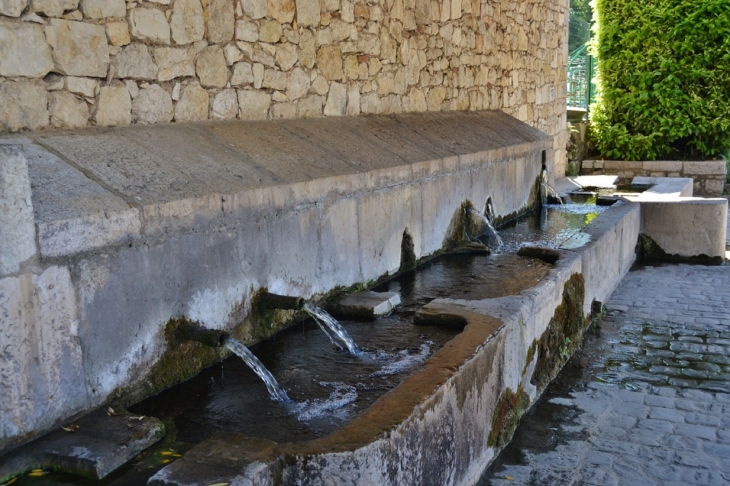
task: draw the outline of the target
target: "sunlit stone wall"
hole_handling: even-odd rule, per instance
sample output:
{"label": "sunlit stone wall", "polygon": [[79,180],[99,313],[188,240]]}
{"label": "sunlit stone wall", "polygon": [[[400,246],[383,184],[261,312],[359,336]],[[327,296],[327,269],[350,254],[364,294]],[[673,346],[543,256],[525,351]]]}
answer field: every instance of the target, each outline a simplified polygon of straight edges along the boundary
{"label": "sunlit stone wall", "polygon": [[266,119],[430,111],[500,109],[555,137],[556,176],[563,172],[565,137],[565,91],[567,52],[567,0],[371,0],[359,3],[348,0],[71,0],[0,0],[0,129],[11,131],[227,119]]}

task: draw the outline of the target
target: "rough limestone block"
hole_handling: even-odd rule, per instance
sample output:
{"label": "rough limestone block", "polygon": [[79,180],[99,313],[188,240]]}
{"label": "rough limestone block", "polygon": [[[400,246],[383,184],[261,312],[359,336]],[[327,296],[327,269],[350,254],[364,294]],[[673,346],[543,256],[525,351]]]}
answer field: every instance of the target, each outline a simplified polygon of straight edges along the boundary
{"label": "rough limestone block", "polygon": [[669,256],[685,258],[707,257],[722,262],[725,256],[728,206],[728,201],[723,198],[683,198],[678,200],[660,201],[641,201],[641,233],[649,238]]}
{"label": "rough limestone block", "polygon": [[203,87],[212,88],[223,88],[228,82],[229,73],[227,63],[222,49],[218,45],[207,46],[198,56],[195,65],[197,74]]}
{"label": "rough limestone block", "polygon": [[182,122],[206,120],[208,118],[209,96],[206,90],[202,88],[199,84],[190,84],[183,90],[181,99],[176,103],[174,118],[177,122]]}
{"label": "rough limestone block", "polygon": [[238,90],[238,98],[240,114],[240,118],[246,120],[263,120],[267,119],[268,110],[271,103],[271,95],[265,92],[249,90]]}
{"label": "rough limestone block", "polygon": [[28,274],[0,279],[0,340],[3,344],[3,352],[0,356],[0,387],[3,391],[3,398],[0,402],[0,451],[14,439],[29,433],[43,430],[55,424],[57,420],[67,417],[89,406],[89,394],[85,384],[81,347],[78,337],[78,320],[76,304],[76,297],[68,268],[54,266],[46,269],[39,275]]}
{"label": "rough limestone block", "polygon": [[192,51],[186,48],[162,47],[158,47],[154,49],[155,58],[159,69],[157,76],[159,81],[166,81],[181,77],[191,77],[195,75],[194,54]]}
{"label": "rough limestone block", "polygon": [[288,100],[293,101],[306,95],[310,87],[310,77],[300,68],[295,68],[289,76],[286,85],[286,89]]}
{"label": "rough limestone block", "polygon": [[49,46],[46,42],[42,27],[37,24],[12,22],[0,19],[0,76],[14,77],[19,76],[33,78],[40,78],[46,75],[54,66]]}
{"label": "rough limestone block", "polygon": [[132,106],[130,94],[128,90],[125,86],[110,86],[101,88],[99,98],[94,116],[95,125],[108,126],[114,126],[129,125],[131,122],[131,110]]}
{"label": "rough limestone block", "polygon": [[267,0],[243,0],[241,2],[244,13],[254,20],[259,19],[265,17],[267,13],[268,5]]}
{"label": "rough limestone block", "polygon": [[35,12],[43,14],[48,17],[60,17],[65,11],[76,10],[80,0],[32,0],[32,8]]}
{"label": "rough limestone block", "polygon": [[124,0],[81,0],[80,7],[85,17],[91,19],[98,19],[110,17],[122,18],[126,17],[126,4]]}
{"label": "rough limestone block", "polygon": [[267,15],[282,24],[291,23],[294,18],[295,10],[295,5],[294,0],[267,0]]}
{"label": "rough limestone block", "polygon": [[26,158],[23,148],[18,145],[0,145],[0,229],[0,275],[4,275],[18,271],[21,263],[36,255],[35,230],[30,183]]}
{"label": "rough limestone block", "polygon": [[132,114],[137,123],[146,124],[165,123],[171,121],[174,114],[172,100],[170,94],[158,85],[154,84],[148,88],[142,89],[132,102]]}
{"label": "rough limestone block", "polygon": [[130,43],[131,39],[129,31],[129,27],[126,21],[120,22],[109,22],[105,24],[107,36],[111,45],[116,46],[123,46]]}
{"label": "rough limestone block", "polygon": [[51,93],[49,104],[49,111],[52,125],[57,128],[68,129],[78,128],[86,126],[89,118],[89,109],[87,103],[83,100],[78,99],[74,94],[63,91],[59,91]]}
{"label": "rough limestone block", "polygon": [[4,130],[17,131],[23,129],[37,130],[48,125],[49,115],[47,108],[47,95],[45,83],[39,80],[31,81],[19,80],[0,83],[0,131]]}
{"label": "rough limestone block", "polygon": [[252,84],[254,80],[253,72],[251,63],[245,62],[239,62],[233,65],[233,73],[230,82],[232,86],[243,86]]}
{"label": "rough limestone block", "polygon": [[0,14],[5,15],[11,17],[19,17],[27,5],[29,0],[0,0]]}
{"label": "rough limestone block", "polygon": [[170,27],[164,13],[160,10],[152,8],[143,8],[139,7],[131,10],[128,17],[130,34],[133,39],[143,42],[149,42],[159,44],[170,44]]}
{"label": "rough limestone block", "polygon": [[317,53],[317,59],[316,64],[319,69],[326,78],[331,81],[340,81],[343,77],[342,52],[339,46],[329,46],[322,46]]}
{"label": "rough limestone block", "polygon": [[347,86],[344,84],[333,82],[331,86],[324,110],[324,114],[328,116],[342,116],[346,114],[347,100]]}
{"label": "rough limestone block", "polygon": [[84,78],[72,76],[65,77],[65,88],[72,93],[74,93],[92,99],[98,94],[99,86],[99,82],[97,79],[89,78]]}
{"label": "rough limestone block", "polygon": [[235,15],[234,11],[233,0],[212,0],[208,2],[208,42],[216,44],[222,43],[226,43],[232,40],[235,32]]}
{"label": "rough limestone block", "polygon": [[47,40],[52,49],[55,68],[62,74],[78,76],[106,77],[109,63],[109,50],[104,26],[58,19],[51,19],[45,31]]}
{"label": "rough limestone block", "polygon": [[319,26],[321,14],[320,9],[320,4],[319,0],[296,0],[296,10],[297,24],[300,26],[310,26],[315,27]]}
{"label": "rough limestone block", "polygon": [[119,53],[112,57],[111,61],[114,71],[116,77],[124,79],[143,80],[149,81],[157,79],[158,73],[158,67],[155,63],[150,53],[148,46],[138,43],[134,43],[123,48]]}
{"label": "rough limestone block", "polygon": [[204,12],[200,0],[175,0],[173,7],[173,12],[170,19],[171,38],[175,44],[183,45],[202,40],[205,32],[205,25]]}
{"label": "rough limestone block", "polygon": [[373,318],[390,314],[401,301],[400,296],[397,292],[383,292],[363,291],[349,294],[339,299],[327,307],[328,311],[336,317]]}
{"label": "rough limestone block", "polygon": [[238,104],[236,90],[234,89],[225,89],[215,95],[212,103],[211,112],[211,118],[220,120],[227,119],[233,119],[237,117],[238,111]]}

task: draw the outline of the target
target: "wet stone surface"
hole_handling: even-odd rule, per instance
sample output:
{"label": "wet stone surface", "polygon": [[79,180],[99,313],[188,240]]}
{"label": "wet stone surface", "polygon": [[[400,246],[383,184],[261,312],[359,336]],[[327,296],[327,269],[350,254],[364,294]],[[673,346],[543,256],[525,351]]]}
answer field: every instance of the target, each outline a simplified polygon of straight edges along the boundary
{"label": "wet stone surface", "polygon": [[651,485],[728,484],[730,480],[730,267],[668,266],[637,268],[628,275],[607,305],[608,310],[603,320],[589,331],[582,347],[570,361],[531,411],[524,417],[512,442],[485,473],[479,485],[575,485]]}

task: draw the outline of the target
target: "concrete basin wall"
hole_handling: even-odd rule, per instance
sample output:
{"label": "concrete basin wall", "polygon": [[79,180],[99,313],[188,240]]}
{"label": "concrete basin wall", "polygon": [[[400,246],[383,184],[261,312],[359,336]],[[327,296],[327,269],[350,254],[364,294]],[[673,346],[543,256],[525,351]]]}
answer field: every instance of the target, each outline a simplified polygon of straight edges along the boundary
{"label": "concrete basin wall", "polygon": [[[259,485],[288,484],[331,484],[354,485],[388,484],[473,485],[502,447],[492,441],[493,427],[502,426],[494,417],[505,395],[527,396],[522,408],[513,412],[519,415],[526,410],[540,392],[531,381],[537,364],[543,358],[536,344],[551,326],[556,326],[561,305],[564,311],[570,282],[585,281],[585,292],[580,297],[578,313],[584,312],[582,302],[592,298],[605,299],[617,286],[633,262],[633,253],[626,250],[622,241],[638,236],[639,205],[626,203],[610,208],[590,224],[589,229],[593,239],[589,246],[580,249],[555,251],[559,257],[553,269],[534,287],[514,296],[478,301],[438,299],[423,307],[419,315],[444,317],[466,323],[464,331],[427,360],[424,365],[352,422],[328,437],[300,444],[282,444],[252,439],[233,433],[219,433],[197,446],[176,462],[159,471],[148,483],[154,485],[182,485],[224,482]],[[594,266],[591,257],[605,260],[605,267]],[[574,338],[576,345],[583,330]]]}
{"label": "concrete basin wall", "polygon": [[104,403],[113,392],[139,384],[167,349],[163,328],[173,318],[183,316],[217,329],[238,329],[248,344],[260,340],[262,331],[241,324],[249,313],[251,296],[262,287],[281,294],[309,297],[399,270],[403,231],[412,235],[416,257],[426,257],[441,249],[463,201],[470,200],[480,210],[490,196],[499,216],[522,211],[532,204],[544,151],[551,166],[551,138],[501,113],[487,112],[303,121],[211,124],[39,134],[29,139],[4,139],[2,167],[12,166],[3,182],[3,209],[3,240],[22,242],[21,251],[10,254],[0,276],[0,334],[5,350],[0,357],[0,389],[12,390],[0,402],[0,450],[11,448],[69,417]]}

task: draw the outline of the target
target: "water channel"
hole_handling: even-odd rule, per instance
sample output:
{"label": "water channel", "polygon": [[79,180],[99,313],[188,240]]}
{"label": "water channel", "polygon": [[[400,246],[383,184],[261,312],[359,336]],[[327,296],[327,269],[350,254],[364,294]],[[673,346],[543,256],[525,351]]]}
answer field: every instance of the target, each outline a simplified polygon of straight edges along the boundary
{"label": "water channel", "polygon": [[[504,244],[492,254],[462,254],[439,257],[372,290],[398,292],[402,303],[391,315],[368,321],[340,320],[341,325],[357,345],[359,352],[351,352],[334,344],[312,319],[299,322],[269,340],[251,346],[250,350],[275,378],[290,400],[271,400],[266,386],[238,356],[233,356],[204,370],[193,378],[130,407],[132,413],[160,418],[168,427],[165,439],[104,480],[87,484],[142,484],[155,472],[218,430],[236,431],[249,436],[281,442],[305,441],[328,435],[357,416],[462,330],[454,328],[413,324],[413,317],[419,308],[437,298],[476,300],[517,294],[539,282],[553,266],[538,260],[515,255],[520,246],[529,245],[556,248],[573,248],[585,244],[589,237],[580,231],[605,208],[593,205],[569,204],[564,206],[551,205],[510,222],[498,230]],[[24,476],[15,484],[86,484],[77,477],[50,474],[39,478]]]}

